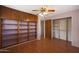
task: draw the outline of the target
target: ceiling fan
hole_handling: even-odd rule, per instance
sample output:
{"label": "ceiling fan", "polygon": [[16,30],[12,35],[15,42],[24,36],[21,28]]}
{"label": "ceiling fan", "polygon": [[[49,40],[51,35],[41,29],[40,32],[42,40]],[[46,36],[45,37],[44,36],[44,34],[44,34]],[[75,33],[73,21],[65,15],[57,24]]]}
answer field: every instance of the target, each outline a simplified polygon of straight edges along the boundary
{"label": "ceiling fan", "polygon": [[53,12],[55,12],[55,10],[51,8],[48,8],[48,6],[42,6],[41,8],[37,10],[36,8],[36,10],[32,10],[32,11],[36,11],[40,13],[38,14],[42,16]]}

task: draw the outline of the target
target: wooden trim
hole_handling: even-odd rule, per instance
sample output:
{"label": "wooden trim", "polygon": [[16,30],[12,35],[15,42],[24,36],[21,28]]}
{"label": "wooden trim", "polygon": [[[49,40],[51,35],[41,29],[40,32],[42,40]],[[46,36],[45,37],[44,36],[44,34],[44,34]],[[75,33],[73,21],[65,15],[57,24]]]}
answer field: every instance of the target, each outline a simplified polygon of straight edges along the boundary
{"label": "wooden trim", "polygon": [[68,18],[66,21],[66,41],[68,41]]}
{"label": "wooden trim", "polygon": [[59,40],[60,38],[60,22],[59,24]]}
{"label": "wooden trim", "polygon": [[31,14],[25,12],[19,11],[18,10],[6,7],[7,6],[0,5],[0,17],[3,18],[9,19],[12,20],[10,19],[19,20],[25,20],[29,19],[31,21],[37,21],[38,18],[37,17],[39,16]]}
{"label": "wooden trim", "polygon": [[62,18],[52,19],[55,20],[60,20],[69,18],[73,18],[71,16],[70,17],[66,17]]}
{"label": "wooden trim", "polygon": [[17,43],[19,43],[19,19],[17,22]]}
{"label": "wooden trim", "polygon": [[1,25],[0,23],[1,27],[0,31],[1,29],[1,35],[0,33],[1,37],[1,39],[0,37],[1,43],[0,41],[1,47],[0,48],[2,48],[2,37],[3,39],[2,34],[3,29],[2,31],[3,24],[2,26],[3,19],[0,19],[1,21]]}

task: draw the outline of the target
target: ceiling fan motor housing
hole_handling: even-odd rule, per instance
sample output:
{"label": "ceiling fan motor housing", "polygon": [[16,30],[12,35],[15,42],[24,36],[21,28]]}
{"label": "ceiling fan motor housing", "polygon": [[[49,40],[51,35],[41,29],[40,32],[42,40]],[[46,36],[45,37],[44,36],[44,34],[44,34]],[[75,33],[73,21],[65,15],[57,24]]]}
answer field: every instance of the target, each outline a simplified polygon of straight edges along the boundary
{"label": "ceiling fan motor housing", "polygon": [[46,8],[41,8],[41,10],[40,8],[41,12],[46,12]]}

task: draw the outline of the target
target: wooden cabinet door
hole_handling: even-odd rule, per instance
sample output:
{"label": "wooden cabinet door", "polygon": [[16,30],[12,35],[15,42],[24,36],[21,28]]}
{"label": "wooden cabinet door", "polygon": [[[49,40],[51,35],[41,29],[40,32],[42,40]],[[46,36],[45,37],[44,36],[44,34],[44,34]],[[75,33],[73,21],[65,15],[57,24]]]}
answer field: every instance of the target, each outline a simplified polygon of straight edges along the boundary
{"label": "wooden cabinet door", "polygon": [[45,23],[45,37],[47,38],[51,38],[51,20],[46,20]]}

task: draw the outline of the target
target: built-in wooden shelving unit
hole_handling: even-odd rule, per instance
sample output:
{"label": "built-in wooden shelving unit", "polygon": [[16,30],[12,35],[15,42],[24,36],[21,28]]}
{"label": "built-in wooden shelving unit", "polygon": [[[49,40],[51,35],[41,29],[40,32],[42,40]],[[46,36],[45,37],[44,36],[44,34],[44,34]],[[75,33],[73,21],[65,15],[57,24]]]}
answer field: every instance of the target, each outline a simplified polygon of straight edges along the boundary
{"label": "built-in wooden shelving unit", "polygon": [[12,20],[4,19],[0,19],[0,48],[6,47],[9,46],[23,42],[32,40],[36,39],[36,34],[37,36],[36,32],[37,34],[37,28],[36,30],[37,26],[37,22],[35,21],[30,21],[16,20]]}
{"label": "built-in wooden shelving unit", "polygon": [[3,18],[2,25],[2,47],[4,47],[18,43],[17,42],[17,33],[18,35],[17,30],[17,26],[18,24],[16,20],[9,20],[5,19],[5,21]]}
{"label": "built-in wooden shelving unit", "polygon": [[28,39],[28,23],[29,22],[25,21],[21,20],[23,21],[19,21],[19,34],[18,32],[19,36],[18,34],[19,39],[19,43],[22,42],[29,40]]}
{"label": "built-in wooden shelving unit", "polygon": [[37,27],[36,22],[30,21],[29,22],[29,40],[34,40],[32,39],[36,38],[37,33],[36,32],[37,29],[35,28]]}

